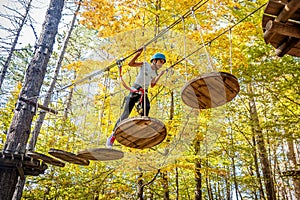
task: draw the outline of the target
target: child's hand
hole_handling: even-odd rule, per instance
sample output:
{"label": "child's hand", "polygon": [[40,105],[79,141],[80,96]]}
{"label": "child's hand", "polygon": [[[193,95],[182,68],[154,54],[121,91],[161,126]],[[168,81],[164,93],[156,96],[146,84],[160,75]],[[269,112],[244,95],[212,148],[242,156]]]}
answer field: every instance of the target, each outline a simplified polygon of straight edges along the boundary
{"label": "child's hand", "polygon": [[141,54],[144,48],[142,47],[141,47],[137,50],[138,52],[136,53]]}

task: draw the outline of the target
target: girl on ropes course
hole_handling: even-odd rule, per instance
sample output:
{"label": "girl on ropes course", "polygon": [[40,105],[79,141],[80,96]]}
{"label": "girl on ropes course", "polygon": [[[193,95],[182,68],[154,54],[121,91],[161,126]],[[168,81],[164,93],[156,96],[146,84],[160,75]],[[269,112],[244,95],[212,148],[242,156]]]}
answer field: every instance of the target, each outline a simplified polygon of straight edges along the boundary
{"label": "girl on ropes course", "polygon": [[165,70],[161,71],[158,75],[158,71],[163,65],[166,61],[165,55],[161,53],[155,53],[150,60],[151,64],[147,62],[136,62],[137,58],[142,54],[143,48],[140,48],[136,54],[128,64],[129,66],[134,67],[140,67],[139,72],[133,85],[129,89],[130,93],[125,99],[125,105],[124,110],[121,116],[117,121],[114,127],[113,132],[107,139],[106,144],[107,148],[112,148],[115,138],[114,131],[119,123],[123,120],[128,118],[135,104],[139,102],[138,106],[141,106],[142,111],[140,112],[141,116],[148,116],[150,109],[150,102],[147,95],[149,84],[152,88],[155,86],[162,75],[164,74]]}

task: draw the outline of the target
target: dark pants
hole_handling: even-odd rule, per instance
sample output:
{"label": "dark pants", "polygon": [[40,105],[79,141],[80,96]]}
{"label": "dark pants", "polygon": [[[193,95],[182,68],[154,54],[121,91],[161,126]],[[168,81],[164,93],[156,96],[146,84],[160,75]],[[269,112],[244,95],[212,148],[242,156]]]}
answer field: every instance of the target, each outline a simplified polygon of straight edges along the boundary
{"label": "dark pants", "polygon": [[[143,116],[148,116],[150,109],[150,103],[147,94],[147,92],[146,91],[144,95],[141,100],[141,97],[142,95],[138,93],[133,93],[131,92],[125,99],[125,105],[124,110],[121,116],[117,121],[113,130],[115,130],[115,129],[119,123],[123,120],[128,118],[131,112],[134,107],[134,105],[138,102],[142,101],[141,104],[141,108],[142,112],[140,113],[142,117]],[[144,108],[145,109],[144,103],[146,103],[146,112],[145,112]]]}

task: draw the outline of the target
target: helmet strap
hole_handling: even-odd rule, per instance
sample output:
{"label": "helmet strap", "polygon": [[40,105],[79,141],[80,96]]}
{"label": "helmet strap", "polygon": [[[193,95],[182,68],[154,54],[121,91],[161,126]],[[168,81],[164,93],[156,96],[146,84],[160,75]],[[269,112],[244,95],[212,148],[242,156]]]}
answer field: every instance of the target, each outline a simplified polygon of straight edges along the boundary
{"label": "helmet strap", "polygon": [[154,66],[156,75],[158,75],[156,63],[157,63],[156,59],[155,58],[152,62],[153,66]]}

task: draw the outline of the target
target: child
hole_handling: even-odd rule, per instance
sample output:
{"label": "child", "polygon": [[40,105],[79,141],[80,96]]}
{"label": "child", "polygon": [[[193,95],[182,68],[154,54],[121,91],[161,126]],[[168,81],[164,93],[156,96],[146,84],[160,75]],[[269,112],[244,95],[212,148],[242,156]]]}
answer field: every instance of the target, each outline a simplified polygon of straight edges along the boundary
{"label": "child", "polygon": [[[115,129],[120,122],[125,119],[128,118],[134,106],[137,102],[141,102],[141,110],[142,108],[141,116],[148,116],[150,109],[150,103],[148,98],[147,91],[149,86],[154,87],[158,81],[165,71],[162,71],[158,74],[157,72],[163,65],[166,61],[165,55],[161,53],[157,53],[152,56],[151,61],[150,59],[151,65],[147,62],[136,62],[136,60],[142,53],[143,49],[140,49],[130,62],[128,64],[129,66],[134,67],[140,67],[139,73],[134,83],[131,88],[132,90],[128,96],[127,95],[126,100],[125,107],[123,113],[116,123],[114,127],[113,133],[107,138],[106,146],[110,148],[112,147],[115,139],[114,132]],[[146,113],[144,108],[146,107]],[[146,103],[146,105],[143,104]]]}

